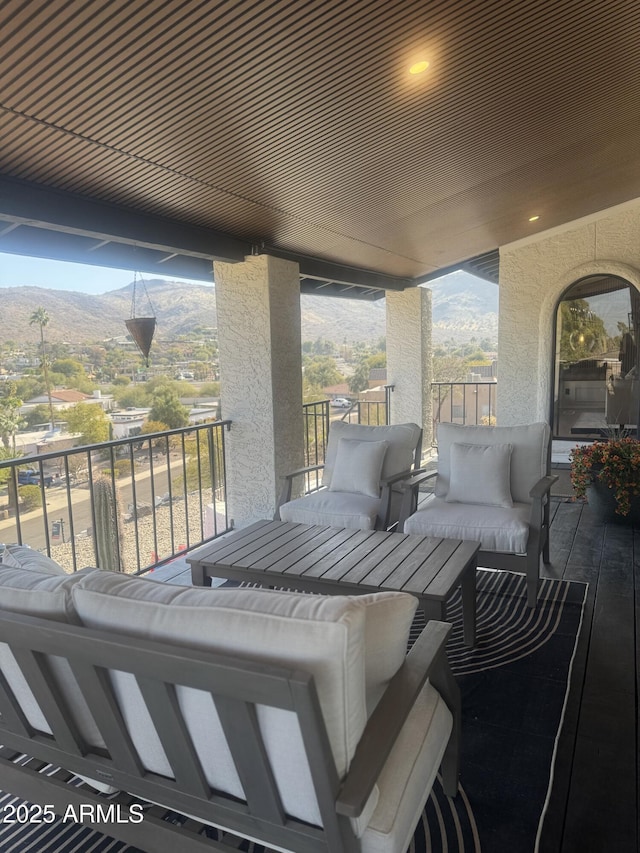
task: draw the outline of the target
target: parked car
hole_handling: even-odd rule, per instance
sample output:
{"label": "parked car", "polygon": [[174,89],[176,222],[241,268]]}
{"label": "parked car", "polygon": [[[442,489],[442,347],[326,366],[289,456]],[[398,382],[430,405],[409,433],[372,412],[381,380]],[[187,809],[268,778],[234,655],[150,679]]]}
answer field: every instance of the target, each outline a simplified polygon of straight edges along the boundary
{"label": "parked car", "polygon": [[[41,481],[41,476],[39,471],[35,469],[18,470],[18,483],[21,485],[40,485]],[[53,475],[44,474],[43,478],[44,486],[48,488],[53,484],[55,479]]]}
{"label": "parked car", "polygon": [[351,408],[353,402],[346,398],[336,398],[331,401],[331,406],[337,408]]}

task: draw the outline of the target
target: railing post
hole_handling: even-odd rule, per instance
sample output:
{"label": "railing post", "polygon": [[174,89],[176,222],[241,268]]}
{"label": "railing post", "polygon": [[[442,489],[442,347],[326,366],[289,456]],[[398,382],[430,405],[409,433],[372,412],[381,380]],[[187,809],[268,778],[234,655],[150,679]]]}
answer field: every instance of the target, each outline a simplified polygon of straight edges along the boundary
{"label": "railing post", "polygon": [[386,417],[385,422],[388,426],[391,422],[391,394],[394,390],[395,385],[384,385],[385,399]]}

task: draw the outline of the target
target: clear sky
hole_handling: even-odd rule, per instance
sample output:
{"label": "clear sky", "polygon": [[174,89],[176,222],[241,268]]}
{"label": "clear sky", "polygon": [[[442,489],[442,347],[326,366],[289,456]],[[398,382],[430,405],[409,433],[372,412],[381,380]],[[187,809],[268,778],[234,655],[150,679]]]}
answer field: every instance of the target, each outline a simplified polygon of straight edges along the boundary
{"label": "clear sky", "polygon": [[[113,269],[24,256],[0,253],[0,288],[18,286],[36,286],[59,290],[78,291],[91,294],[100,294],[121,288],[131,283],[134,277],[134,271]],[[153,279],[165,278],[154,274]],[[145,278],[149,277],[145,272]]]}

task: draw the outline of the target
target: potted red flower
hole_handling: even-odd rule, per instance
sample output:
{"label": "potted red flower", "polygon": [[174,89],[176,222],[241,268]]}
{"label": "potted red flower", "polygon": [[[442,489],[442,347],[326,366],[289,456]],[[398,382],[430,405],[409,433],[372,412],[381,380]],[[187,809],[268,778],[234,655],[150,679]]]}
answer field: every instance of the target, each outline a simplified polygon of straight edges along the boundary
{"label": "potted red flower", "polygon": [[640,458],[640,440],[632,437],[621,437],[608,440],[596,441],[589,445],[577,446],[571,450],[571,478],[576,498],[586,497],[590,505],[604,516],[603,520],[619,520],[640,521]]}

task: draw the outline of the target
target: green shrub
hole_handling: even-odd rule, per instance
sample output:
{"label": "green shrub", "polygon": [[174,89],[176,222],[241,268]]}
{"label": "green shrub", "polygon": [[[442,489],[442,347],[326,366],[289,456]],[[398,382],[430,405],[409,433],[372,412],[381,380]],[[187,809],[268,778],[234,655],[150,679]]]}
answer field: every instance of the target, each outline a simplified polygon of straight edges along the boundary
{"label": "green shrub", "polygon": [[116,477],[123,476],[127,476],[131,474],[131,463],[129,458],[124,459],[119,459],[114,462],[114,469],[116,473]]}
{"label": "green shrub", "polygon": [[19,499],[24,510],[30,510],[42,507],[42,495],[40,487],[36,485],[25,485],[18,488]]}

